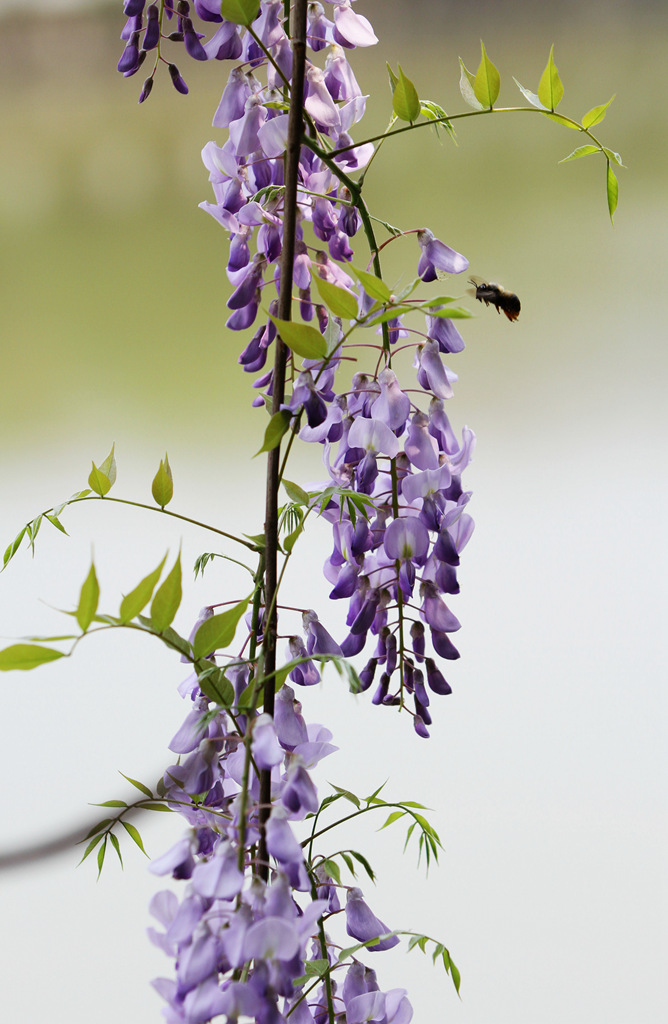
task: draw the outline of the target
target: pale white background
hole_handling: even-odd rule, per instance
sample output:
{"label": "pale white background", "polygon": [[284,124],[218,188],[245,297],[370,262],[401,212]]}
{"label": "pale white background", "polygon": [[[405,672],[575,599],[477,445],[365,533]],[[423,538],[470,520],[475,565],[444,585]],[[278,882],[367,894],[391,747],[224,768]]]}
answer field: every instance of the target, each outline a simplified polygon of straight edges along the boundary
{"label": "pale white background", "polygon": [[[341,749],[319,772],[322,793],[330,780],[364,794],[388,778],[386,794],[423,800],[430,807],[446,851],[427,882],[415,872],[413,854],[402,855],[403,834],[365,830],[355,838],[380,873],[377,889],[367,888],[374,910],[390,925],[422,930],[446,941],[462,973],[462,996],[416,952],[375,955],[381,985],[407,987],[418,1019],[480,1024],[654,1024],[665,1019],[666,905],[666,521],[664,230],[666,202],[644,190],[630,178],[614,234],[600,208],[586,223],[565,203],[536,211],[535,233],[496,261],[522,283],[523,319],[512,327],[490,312],[469,326],[452,420],[475,427],[480,444],[466,484],[475,491],[476,532],[462,562],[462,595],[452,604],[462,623],[461,660],[448,671],[455,693],[434,701],[432,739],[425,744],[391,711],[348,696],[336,677],[304,695],[306,716],[329,724]],[[183,669],[148,638],[97,638],[81,646],[72,661],[1,678],[2,847],[8,849],[79,823],[89,802],[128,794],[118,770],[151,783],[165,762],[166,746],[187,710],[175,691]],[[92,863],[75,870],[76,854],[0,876],[2,933],[0,964],[2,1016],[16,1024],[83,1022],[143,1024],[160,1020],[160,1001],[147,984],[150,977],[171,972],[169,962],[145,939],[148,900],[159,884],[128,841],[124,874],[112,858],[98,884]],[[261,494],[261,468],[241,469],[257,445],[231,413],[214,432],[194,434],[168,419],[146,422],[130,408],[113,411],[85,394],[86,431],[44,423],[34,437],[6,436],[0,452],[0,548],[37,512],[84,485],[91,457],[101,460],[115,437],[120,461],[118,492],[142,500],[165,446],[175,469],[178,510],[254,532],[261,517],[251,510]],[[61,630],[65,620],[47,606],[71,608],[87,570],[93,543],[106,608],[182,541],[184,566],[212,544],[202,535],[132,510],[86,505],[64,514],[71,540],[44,528],[35,562],[23,551],[0,579],[3,636]],[[176,625],[186,633],[200,605],[227,597],[240,579],[217,564],[196,587],[190,583]],[[321,608],[326,590],[319,577],[324,539],[306,538],[304,569],[290,582],[293,594]],[[178,822],[155,816],[143,829],[149,854],[157,855],[179,835]],[[572,246],[546,254],[540,245],[551,225],[572,217]],[[318,477],[313,461],[293,472],[302,482]],[[491,242],[482,238],[471,262],[488,255]]]}

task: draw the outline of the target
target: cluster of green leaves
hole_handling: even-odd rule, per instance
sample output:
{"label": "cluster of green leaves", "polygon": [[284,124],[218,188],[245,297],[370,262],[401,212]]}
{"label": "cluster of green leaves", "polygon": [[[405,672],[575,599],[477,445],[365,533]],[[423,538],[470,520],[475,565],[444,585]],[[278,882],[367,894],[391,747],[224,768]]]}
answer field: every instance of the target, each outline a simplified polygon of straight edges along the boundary
{"label": "cluster of green leaves", "polygon": [[[316,839],[350,820],[377,809],[391,810],[381,830],[406,817],[411,820],[405,839],[404,851],[416,828],[419,834],[418,849],[418,864],[423,853],[428,871],[431,858],[438,862],[438,852],[442,845],[437,833],[423,813],[426,809],[423,804],[410,800],[389,802],[380,797],[384,784],[366,798],[360,798],[349,790],[332,785],[335,792],[323,799],[317,812],[306,819],[311,821],[311,836],[301,844],[309,849],[309,859],[312,870],[324,872],[337,887],[343,885],[339,861],[347,868],[353,879],[357,879],[357,866],[361,866],[370,880],[375,881],[376,875],[368,859],[357,850],[343,849],[322,857],[313,855],[313,844]],[[460,987],[460,974],[444,944],[424,934],[400,930],[395,930],[342,950],[333,964],[328,965],[327,961],[314,961],[306,965],[307,974],[302,980],[305,984],[309,977],[324,978],[329,970],[333,970],[363,948],[374,945],[380,940],[396,935],[409,937],[408,950],[418,948],[425,954],[432,945],[431,954],[434,963],[440,962],[450,976],[458,994]],[[351,803],[356,810],[319,829],[318,825],[321,814],[341,800]]]}
{"label": "cluster of green leaves", "polygon": [[[109,453],[98,467],[94,461],[88,479],[88,487],[78,491],[65,501],[41,513],[24,526],[4,551],[2,568],[2,572],[16,554],[25,537],[34,556],[36,537],[44,521],[49,522],[61,532],[67,535],[67,531],[60,521],[60,516],[65,508],[82,500],[105,498],[116,481],[117,469],[114,444]],[[151,490],[156,505],[163,511],[173,496],[173,480],[171,468],[166,453],[152,482]],[[139,504],[128,500],[127,504]]]}
{"label": "cluster of green leaves", "polygon": [[[612,221],[618,202],[618,183],[612,165],[623,166],[620,155],[602,144],[590,130],[602,122],[614,98],[587,111],[579,122],[557,111],[564,94],[564,87],[555,62],[552,48],[538,84],[537,93],[525,88],[517,79],[513,80],[531,107],[557,123],[585,134],[591,141],[577,148],[559,163],[563,163],[597,153],[603,154],[606,162],[606,193],[609,213]],[[489,57],[481,40],[481,60],[475,73],[469,70],[460,57],[460,91],[464,100],[477,113],[506,112],[528,108],[495,108],[501,88],[501,77],[498,69]],[[448,115],[438,104],[421,99],[414,84],[399,66],[397,75],[388,65],[395,117],[414,125],[422,115],[429,122],[442,124],[454,138],[452,121],[471,114]]]}
{"label": "cluster of green leaves", "polygon": [[94,825],[80,842],[88,841],[80,864],[97,848],[98,879],[101,872],[109,842],[115,851],[123,867],[123,863],[118,836],[114,829],[121,826],[146,857],[147,855],[139,830],[131,822],[124,820],[124,816],[132,814],[139,810],[148,811],[171,812],[171,808],[158,799],[163,794],[159,791],[164,788],[161,780],[158,785],[158,795],[154,795],[149,787],[126,775],[122,776],[144,795],[145,797],[130,804],[117,798],[94,805],[102,807],[119,809],[116,815],[102,819]]}
{"label": "cluster of green leaves", "polygon": [[[313,819],[310,837],[302,843],[311,849],[316,838],[337,827],[345,821],[352,820],[373,810],[384,809],[391,811],[379,831],[407,817],[411,820],[405,836],[404,851],[415,832],[418,838],[418,865],[424,855],[427,873],[432,861],[437,862],[442,843],[436,831],[422,812],[428,809],[422,804],[411,800],[388,802],[379,796],[385,783],[366,798],[360,798],[350,790],[331,785],[335,792],[324,798],[316,814],[306,816]],[[322,812],[341,800],[345,800],[353,804],[356,810],[326,826],[318,828],[318,822]],[[346,851],[362,863],[370,878],[374,880],[374,873],[364,858],[352,851]],[[331,858],[326,858],[322,864],[329,873],[328,865]],[[353,867],[346,859],[346,864],[354,875]]]}

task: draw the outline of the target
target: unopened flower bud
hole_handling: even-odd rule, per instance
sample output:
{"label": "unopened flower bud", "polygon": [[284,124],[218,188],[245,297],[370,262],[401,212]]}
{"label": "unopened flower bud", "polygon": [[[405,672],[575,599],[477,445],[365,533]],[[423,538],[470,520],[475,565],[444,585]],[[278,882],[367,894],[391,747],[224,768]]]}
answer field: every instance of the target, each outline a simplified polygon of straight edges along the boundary
{"label": "unopened flower bud", "polygon": [[187,95],[189,90],[176,65],[170,63],[168,66],[169,72],[175,89],[182,94]]}

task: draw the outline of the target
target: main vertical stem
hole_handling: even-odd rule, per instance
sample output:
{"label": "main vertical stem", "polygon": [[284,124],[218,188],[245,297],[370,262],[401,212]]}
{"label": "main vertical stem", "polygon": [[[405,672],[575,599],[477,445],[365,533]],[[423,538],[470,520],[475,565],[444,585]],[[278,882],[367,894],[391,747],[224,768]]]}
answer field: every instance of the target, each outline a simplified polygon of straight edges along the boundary
{"label": "main vertical stem", "polygon": [[[288,140],[284,163],[284,197],[283,230],[278,318],[290,321],[297,215],[297,194],[299,159],[303,127],[303,103],[306,51],[306,22],[307,0],[295,0],[291,35],[293,59],[290,98]],[[269,452],[267,463],[265,522],[265,620],[263,630],[263,676],[271,676],[264,683],[264,711],[273,716],[274,710],[277,624],[278,619],[276,595],[278,575],[278,494],[281,454],[278,446]],[[270,771],[262,771],[260,777],[260,833],[258,874],[266,880],[269,873],[269,867],[264,826],[270,812],[271,794]],[[272,400],[272,415],[278,412],[284,401],[287,349],[281,339],[276,337]]]}

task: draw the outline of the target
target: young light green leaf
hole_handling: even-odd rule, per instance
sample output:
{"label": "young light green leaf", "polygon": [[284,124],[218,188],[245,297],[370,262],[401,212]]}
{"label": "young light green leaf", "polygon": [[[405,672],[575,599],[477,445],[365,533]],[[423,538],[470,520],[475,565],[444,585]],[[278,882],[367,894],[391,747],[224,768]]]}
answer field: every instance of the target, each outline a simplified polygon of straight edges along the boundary
{"label": "young light green leaf", "polygon": [[548,110],[552,112],[556,109],[564,94],[564,89],[556,65],[554,64],[553,55],[554,46],[552,46],[550,52],[547,64],[541,77],[538,89],[538,97],[542,105]]}
{"label": "young light green leaf", "polygon": [[396,810],[390,814],[387,819],[384,823],[379,830],[381,830],[387,827],[404,816],[405,812],[398,810]]}
{"label": "young light green leaf", "polygon": [[45,518],[55,527],[67,536],[67,532],[59,520],[57,514],[53,513],[45,513]]}
{"label": "young light green leaf", "polygon": [[400,65],[398,67],[399,74],[393,90],[393,111],[402,120],[412,123],[417,119],[420,113],[420,99],[413,83],[404,73]]}
{"label": "young light green leaf", "polygon": [[246,611],[251,595],[223,613],[217,614],[204,621],[197,631],[193,641],[193,648],[195,660],[206,657],[217,650],[226,648],[233,641],[238,623]]}
{"label": "young light green leaf", "polygon": [[128,594],[123,597],[120,607],[119,617],[122,624],[128,623],[143,610],[151,598],[155,587],[161,575],[167,556],[165,555],[158,567],[141,580],[139,584]]}
{"label": "young light green leaf", "polygon": [[307,492],[303,490],[300,486],[290,481],[283,478],[282,483],[291,501],[299,505],[308,506],[309,502],[309,496]]}
{"label": "young light green leaf", "polygon": [[153,794],[152,792],[148,787],[142,783],[120,772],[121,775],[136,788],[147,796],[152,798]]}
{"label": "young light green leaf", "polygon": [[553,121],[558,124],[577,131],[583,131],[577,122],[559,114],[547,110],[543,112],[545,117]]}
{"label": "young light green leaf", "polygon": [[541,102],[537,95],[524,87],[517,79],[513,77],[513,80],[519,89],[528,101],[532,105],[540,109],[546,109]]}
{"label": "young light green leaf", "polygon": [[169,807],[163,804],[153,803],[145,803],[141,805],[142,810],[147,810],[165,812],[172,813],[172,808]]}
{"label": "young light green leaf", "polygon": [[596,153],[601,151],[598,147],[590,144],[588,144],[576,148],[571,154],[559,161],[560,164],[566,162]]}
{"label": "young light green leaf", "polygon": [[152,482],[152,495],[157,505],[164,509],[173,496],[173,478],[171,468],[169,464],[167,452],[164,459],[160,461],[159,468]]}
{"label": "young light green leaf", "polygon": [[3,569],[15,555],[27,531],[27,527],[23,527],[22,529],[12,542],[9,544],[4,553],[3,560]]}
{"label": "young light green leaf", "polygon": [[500,89],[500,76],[497,68],[489,59],[486,53],[484,45],[481,40],[481,50],[482,54],[480,63],[476,73],[473,86],[475,95],[483,108],[492,108],[498,97]]}
{"label": "young light green leaf", "polygon": [[93,491],[101,497],[105,497],[112,485],[109,479],[93,462],[91,472],[88,478],[88,482],[92,491]]}
{"label": "young light green leaf", "polygon": [[260,6],[260,0],[221,0],[220,8],[220,12],[224,19],[231,22],[248,27],[250,26],[257,16]]}
{"label": "young light green leaf", "polygon": [[325,358],[327,354],[327,347],[325,339],[319,330],[307,324],[284,320],[269,314],[270,318],[275,325],[282,341],[294,353],[302,358],[311,359]]}
{"label": "young light green leaf", "polygon": [[93,563],[92,562],[88,575],[81,588],[79,602],[77,610],[75,614],[77,621],[82,633],[86,632],[96,613],[98,605],[100,590]]}
{"label": "young light green leaf", "polygon": [[386,68],[388,72],[390,86],[393,93],[399,81],[398,76],[397,76],[388,62],[386,62]]}
{"label": "young light green leaf", "polygon": [[618,182],[616,177],[609,162],[608,161],[607,166],[606,182],[608,207],[611,221],[614,223],[613,218],[618,202]]}
{"label": "young light green leaf", "polygon": [[288,430],[292,416],[290,410],[278,410],[271,418],[265,431],[263,444],[254,457],[271,450],[275,448],[279,445],[282,438]]}
{"label": "young light green leaf", "polygon": [[0,652],[0,671],[21,670],[30,670],[41,665],[65,657],[64,653],[51,648],[29,644],[19,643],[6,648]]}
{"label": "young light green leaf", "polygon": [[392,294],[389,288],[384,281],[373,274],[349,264],[348,269],[352,270],[362,285],[367,294],[373,299],[377,300],[384,303],[390,301]]}
{"label": "young light green leaf", "polygon": [[614,93],[610,100],[605,104],[594,107],[583,116],[582,121],[582,126],[586,129],[593,127],[603,121],[607,110],[615,98],[615,94]]}
{"label": "young light green leaf", "polygon": [[475,82],[475,76],[466,68],[460,56],[459,60],[460,66],[460,91],[464,100],[473,108],[477,110],[481,110],[485,107],[480,103],[476,97],[474,88]]}
{"label": "young light green leaf", "polygon": [[156,592],[151,605],[150,616],[152,626],[159,633],[163,633],[171,624],[181,603],[182,595],[182,573],[179,553],[172,569]]}
{"label": "young light green leaf", "polygon": [[317,290],[323,302],[334,315],[343,318],[353,319],[357,316],[358,310],[357,297],[346,289],[336,285],[314,274],[313,279],[316,285]]}
{"label": "young light green leaf", "polygon": [[448,132],[454,142],[456,134],[445,110],[438,104],[429,100],[421,100],[421,107],[420,112],[426,119],[439,122],[434,126],[437,130],[440,125]]}
{"label": "young light green leaf", "polygon": [[140,834],[136,827],[130,823],[123,820],[121,823],[127,832],[143,853],[147,856]]}
{"label": "young light green leaf", "polygon": [[606,147],[603,147],[603,151],[606,156],[610,161],[615,163],[619,166],[624,166],[621,158],[620,154],[611,150]]}

